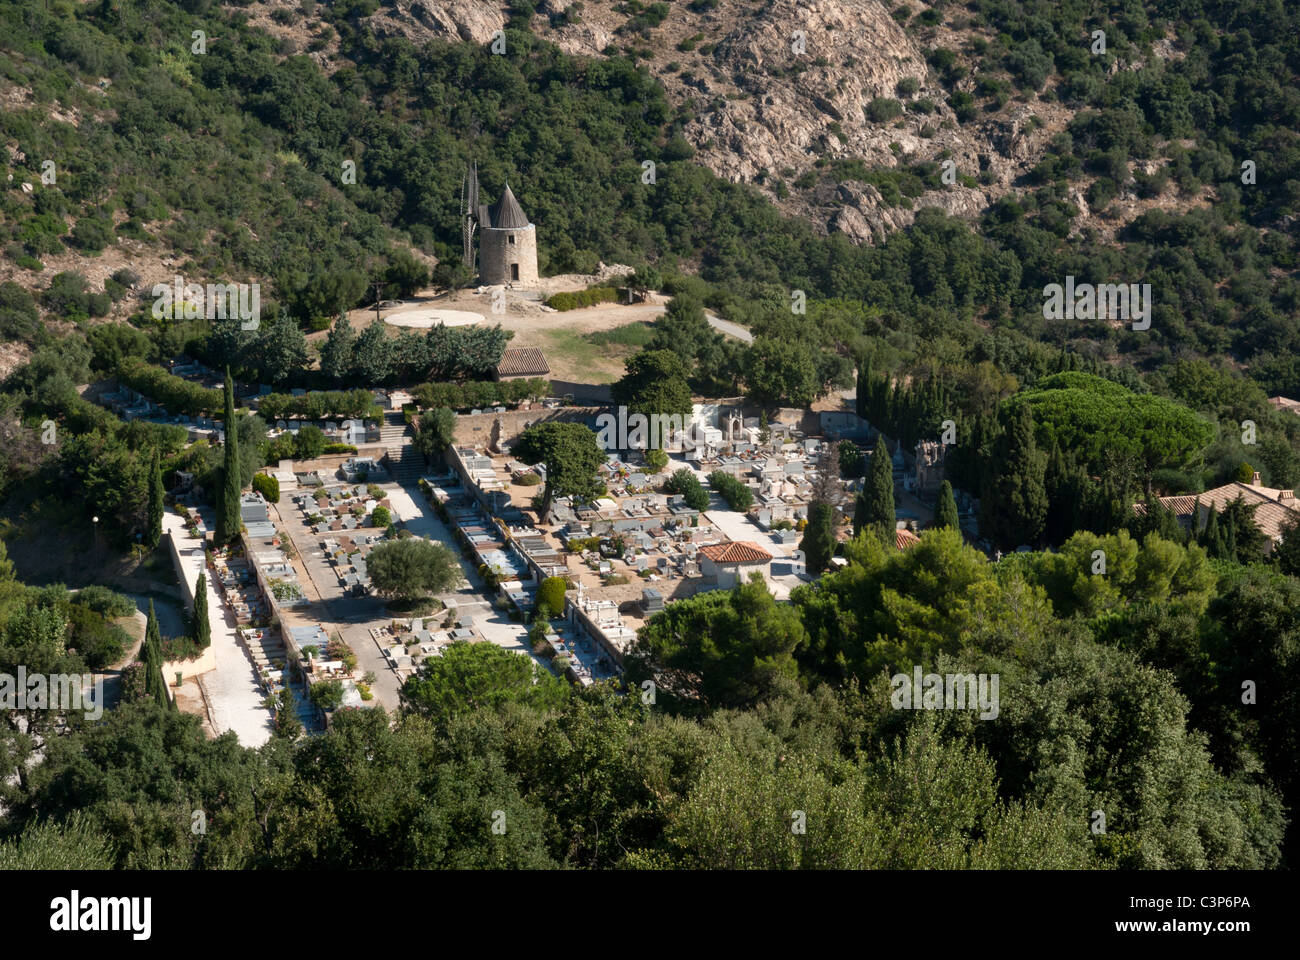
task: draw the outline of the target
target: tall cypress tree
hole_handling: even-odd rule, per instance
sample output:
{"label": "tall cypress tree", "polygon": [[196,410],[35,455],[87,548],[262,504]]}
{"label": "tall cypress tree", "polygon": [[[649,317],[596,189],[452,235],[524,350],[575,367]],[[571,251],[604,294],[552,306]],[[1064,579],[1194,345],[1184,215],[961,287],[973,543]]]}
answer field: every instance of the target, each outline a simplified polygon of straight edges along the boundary
{"label": "tall cypress tree", "polygon": [[170,702],[164,686],[165,682],[162,675],[162,661],[161,638],[153,600],[150,601],[145,634],[140,657],[145,669],[145,693],[161,706],[168,707]]}
{"label": "tall cypress tree", "polygon": [[996,471],[984,488],[981,505],[981,533],[1003,549],[1010,549],[1020,544],[1033,543],[1043,532],[1047,510],[1047,499],[1044,481],[1046,458],[1036,447],[1032,416],[1026,404],[1020,404],[1006,416],[1005,430],[995,443],[991,464]]}
{"label": "tall cypress tree", "polygon": [[870,458],[866,478],[855,502],[854,522],[855,534],[871,527],[877,530],[888,544],[892,543],[896,522],[892,468],[888,446],[882,434]]}
{"label": "tall cypress tree", "polygon": [[224,453],[222,475],[222,495],[219,505],[218,527],[216,533],[217,546],[227,544],[238,539],[241,525],[240,510],[241,485],[240,478],[240,463],[232,379],[227,366],[224,387]]}
{"label": "tall cypress tree", "polygon": [[163,486],[160,459],[156,449],[152,455],[148,484],[147,527],[145,543],[150,549],[156,548],[161,539],[164,504]]}
{"label": "tall cypress tree", "polygon": [[1220,559],[1225,557],[1226,552],[1224,539],[1216,508],[1211,504],[1207,516],[1206,523],[1201,533],[1201,543],[1210,557]]}
{"label": "tall cypress tree", "polygon": [[191,633],[191,639],[201,649],[205,649],[210,645],[211,639],[205,573],[200,573],[195,588],[195,600],[192,614]]}
{"label": "tall cypress tree", "polygon": [[940,492],[933,525],[935,529],[947,527],[956,530],[960,530],[960,521],[951,483],[945,479],[942,484]]}
{"label": "tall cypress tree", "polygon": [[833,510],[829,503],[819,501],[811,505],[806,531],[799,545],[799,549],[804,553],[806,568],[809,573],[820,574],[825,570],[835,549],[835,538],[833,528]]}

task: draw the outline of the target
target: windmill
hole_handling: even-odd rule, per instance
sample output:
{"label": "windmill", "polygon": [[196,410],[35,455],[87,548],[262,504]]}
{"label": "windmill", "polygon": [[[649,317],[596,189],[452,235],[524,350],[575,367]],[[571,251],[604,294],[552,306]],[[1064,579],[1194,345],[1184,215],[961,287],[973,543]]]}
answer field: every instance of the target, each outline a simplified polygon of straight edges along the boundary
{"label": "windmill", "polygon": [[461,199],[461,210],[463,253],[463,261],[471,275],[475,274],[475,258],[474,235],[476,230],[479,202],[479,187],[476,161],[462,178]]}

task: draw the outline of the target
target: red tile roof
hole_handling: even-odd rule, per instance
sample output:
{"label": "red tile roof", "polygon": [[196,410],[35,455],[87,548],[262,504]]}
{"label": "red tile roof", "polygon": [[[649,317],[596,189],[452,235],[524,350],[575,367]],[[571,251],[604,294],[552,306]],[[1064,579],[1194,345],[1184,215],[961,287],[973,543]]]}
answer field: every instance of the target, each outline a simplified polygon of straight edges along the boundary
{"label": "red tile roof", "polygon": [[541,350],[534,348],[506,348],[496,368],[497,377],[517,376],[539,377],[549,375],[549,366]]}
{"label": "red tile roof", "polygon": [[[1159,498],[1159,502],[1181,520],[1195,521],[1199,527],[1202,518],[1198,514],[1198,503],[1201,511],[1207,511],[1212,506],[1220,513],[1240,496],[1246,504],[1256,506],[1255,521],[1260,530],[1275,541],[1279,541],[1286,523],[1300,516],[1300,500],[1296,499],[1294,491],[1270,488],[1259,485],[1235,481],[1196,495],[1182,495]],[[1133,508],[1136,515],[1146,515],[1146,504],[1139,502]]]}
{"label": "red tile roof", "polygon": [[901,550],[914,545],[920,543],[920,538],[910,531],[904,528],[896,529],[896,545],[897,549]]}
{"label": "red tile roof", "polygon": [[761,548],[753,542],[730,542],[721,544],[714,544],[701,547],[699,553],[718,564],[749,564],[768,563],[773,559],[773,555]]}

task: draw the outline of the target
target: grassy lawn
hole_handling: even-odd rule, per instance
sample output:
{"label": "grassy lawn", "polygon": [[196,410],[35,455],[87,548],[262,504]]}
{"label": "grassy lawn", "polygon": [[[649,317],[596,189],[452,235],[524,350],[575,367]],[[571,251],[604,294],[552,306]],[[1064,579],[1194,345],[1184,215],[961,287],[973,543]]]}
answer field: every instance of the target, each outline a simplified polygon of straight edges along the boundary
{"label": "grassy lawn", "polygon": [[566,367],[582,373],[581,381],[600,384],[611,383],[620,378],[623,372],[623,360],[649,342],[653,329],[652,324],[641,321],[634,321],[609,330],[584,333],[574,329],[554,328],[542,332],[548,342],[543,352],[554,359],[551,365],[556,368]]}

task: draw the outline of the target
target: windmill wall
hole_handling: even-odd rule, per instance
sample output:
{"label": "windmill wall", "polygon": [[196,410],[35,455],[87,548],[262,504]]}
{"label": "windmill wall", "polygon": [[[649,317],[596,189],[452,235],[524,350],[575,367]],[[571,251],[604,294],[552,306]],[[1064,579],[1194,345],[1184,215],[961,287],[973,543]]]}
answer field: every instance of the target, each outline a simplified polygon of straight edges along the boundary
{"label": "windmill wall", "polygon": [[491,285],[509,283],[525,286],[536,286],[538,282],[537,251],[535,226],[530,224],[522,228],[501,228],[481,227],[480,232],[480,282],[484,285]]}

